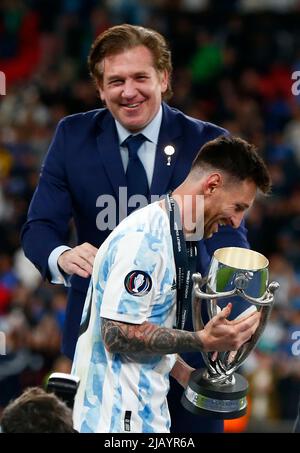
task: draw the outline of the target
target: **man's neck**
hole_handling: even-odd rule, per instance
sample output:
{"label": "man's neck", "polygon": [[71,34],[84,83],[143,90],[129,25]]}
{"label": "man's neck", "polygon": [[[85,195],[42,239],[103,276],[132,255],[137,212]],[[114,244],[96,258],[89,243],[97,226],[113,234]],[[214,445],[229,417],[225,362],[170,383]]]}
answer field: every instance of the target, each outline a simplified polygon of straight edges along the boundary
{"label": "man's neck", "polygon": [[[137,133],[141,133],[151,142],[157,145],[158,141],[158,138],[162,120],[162,107],[161,105],[158,111],[152,119],[145,127],[140,130],[135,132],[134,135]],[[119,122],[115,120],[118,137],[119,139],[119,143],[123,143],[126,138],[133,133],[127,129]]]}
{"label": "man's neck", "polygon": [[203,195],[200,194],[201,192],[199,185],[190,184],[185,181],[173,192],[172,196],[177,203],[179,208],[181,221],[183,230],[186,240],[188,240],[192,237],[195,238],[195,233],[201,226],[201,222],[204,226],[204,200]]}

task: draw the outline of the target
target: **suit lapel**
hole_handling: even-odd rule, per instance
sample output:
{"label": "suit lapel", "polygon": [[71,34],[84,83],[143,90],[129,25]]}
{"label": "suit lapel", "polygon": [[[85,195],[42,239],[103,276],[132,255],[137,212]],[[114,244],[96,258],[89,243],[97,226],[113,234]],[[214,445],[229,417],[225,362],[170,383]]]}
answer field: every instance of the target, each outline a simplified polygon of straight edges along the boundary
{"label": "suit lapel", "polygon": [[[161,195],[166,193],[169,182],[174,170],[175,164],[178,157],[181,129],[180,125],[170,107],[163,103],[163,116],[158,141],[156,153],[153,177],[150,192],[154,195]],[[175,151],[171,158],[170,165],[167,165],[168,160],[166,154],[164,153],[164,149],[167,145],[171,145],[174,147]]]}
{"label": "suit lapel", "polygon": [[117,198],[119,197],[119,186],[127,186],[126,178],[120,154],[119,142],[114,119],[108,111],[107,114],[104,118],[101,125],[101,130],[97,138],[98,149],[106,172]]}

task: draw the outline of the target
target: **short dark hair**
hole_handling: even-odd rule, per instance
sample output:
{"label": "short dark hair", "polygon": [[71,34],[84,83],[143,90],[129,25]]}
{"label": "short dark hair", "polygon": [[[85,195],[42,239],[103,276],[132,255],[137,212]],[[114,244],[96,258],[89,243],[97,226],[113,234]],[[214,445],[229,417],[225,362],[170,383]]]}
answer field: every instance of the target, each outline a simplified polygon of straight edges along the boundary
{"label": "short dark hair", "polygon": [[72,410],[53,393],[48,393],[39,387],[27,388],[22,395],[10,403],[4,410],[1,419],[1,428],[3,433],[76,433],[73,427],[72,414]]}
{"label": "short dark hair", "polygon": [[172,67],[171,56],[171,52],[165,39],[160,33],[152,29],[134,25],[126,24],[122,24],[111,27],[99,35],[92,44],[88,59],[89,72],[95,81],[102,82],[103,76],[101,65],[100,64],[106,56],[117,54],[129,49],[142,45],[149,49],[153,57],[153,64],[156,71],[161,72],[167,70],[169,77],[168,87],[165,93],[161,94],[166,101],[171,98],[172,94],[171,83]]}
{"label": "short dark hair", "polygon": [[241,181],[247,180],[252,180],[261,192],[267,194],[271,188],[271,180],[269,172],[261,156],[259,155],[255,146],[238,137],[222,135],[217,138],[210,141],[203,145],[198,154],[194,160],[191,168],[191,172],[198,169],[217,169],[223,171],[236,180]]}

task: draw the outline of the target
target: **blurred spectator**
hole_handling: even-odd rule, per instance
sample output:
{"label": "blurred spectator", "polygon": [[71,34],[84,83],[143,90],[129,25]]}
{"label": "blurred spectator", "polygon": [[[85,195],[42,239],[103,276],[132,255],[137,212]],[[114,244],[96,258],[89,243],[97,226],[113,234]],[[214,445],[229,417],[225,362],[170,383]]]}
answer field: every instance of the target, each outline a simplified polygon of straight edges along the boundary
{"label": "blurred spectator", "polygon": [[293,107],[292,118],[287,124],[284,131],[284,140],[293,150],[299,166],[300,164],[300,105],[294,103]]}
{"label": "blurred spectator", "polygon": [[24,314],[20,311],[14,311],[9,314],[0,318],[0,330],[5,334],[6,340],[6,355],[0,357],[0,412],[7,405],[10,400],[19,396],[22,392],[25,381],[34,385],[38,383],[39,373],[42,369],[43,365],[43,360],[41,356],[35,354],[30,350],[28,340],[30,334],[30,330]]}
{"label": "blurred spectator", "polygon": [[192,59],[191,64],[191,68],[192,78],[194,82],[199,84],[204,83],[213,78],[217,76],[221,72],[222,64],[222,53],[220,47],[214,38],[207,30],[203,29],[203,30],[198,31],[196,39],[197,41],[197,49]]}
{"label": "blurred spectator", "polygon": [[300,395],[300,363],[298,349],[296,354],[293,346],[295,342],[295,338],[294,334],[297,333],[298,339],[300,335],[300,303],[296,301],[291,308],[289,315],[288,322],[285,329],[285,334],[281,342],[279,350],[277,354],[278,358],[277,369],[277,373],[278,385],[277,383],[279,406],[280,411],[279,416],[282,419],[295,420],[298,412],[298,395]]}
{"label": "blurred spectator", "polygon": [[41,278],[40,274],[33,264],[26,258],[22,249],[22,247],[15,252],[14,259],[14,271],[17,276],[22,284],[33,291],[38,287],[41,282]]}
{"label": "blurred spectator", "polygon": [[272,356],[269,351],[264,352],[260,347],[255,354],[257,363],[257,365],[249,378],[251,393],[251,417],[257,421],[261,421],[276,418],[277,414],[276,401],[276,395],[274,395],[276,388],[276,382],[274,377]]}

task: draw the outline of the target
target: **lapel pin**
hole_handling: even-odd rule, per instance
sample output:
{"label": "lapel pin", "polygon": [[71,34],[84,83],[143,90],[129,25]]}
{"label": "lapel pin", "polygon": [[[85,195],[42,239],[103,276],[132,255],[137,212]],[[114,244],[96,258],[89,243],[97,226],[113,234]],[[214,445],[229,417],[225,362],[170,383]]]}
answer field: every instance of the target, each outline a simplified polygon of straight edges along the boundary
{"label": "lapel pin", "polygon": [[170,166],[171,164],[171,158],[172,156],[175,152],[175,148],[171,145],[167,145],[164,149],[164,153],[166,154],[167,158],[167,166]]}

